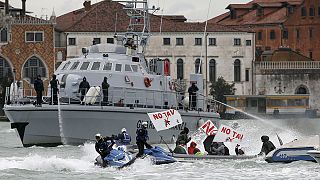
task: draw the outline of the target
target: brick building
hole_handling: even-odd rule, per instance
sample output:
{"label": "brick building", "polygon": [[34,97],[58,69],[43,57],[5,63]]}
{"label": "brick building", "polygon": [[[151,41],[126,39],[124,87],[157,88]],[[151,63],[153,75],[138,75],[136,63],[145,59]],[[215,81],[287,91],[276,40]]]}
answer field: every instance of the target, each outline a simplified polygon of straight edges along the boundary
{"label": "brick building", "polygon": [[[288,47],[300,53],[305,56],[315,60],[320,60],[320,42],[317,38],[320,34],[320,0],[254,0],[246,4],[231,4],[227,7],[230,11],[209,20],[210,23],[225,25],[235,27],[245,27],[253,29],[256,33],[256,45],[258,56],[264,51],[276,50],[280,47]],[[261,60],[260,55],[257,60]]]}
{"label": "brick building", "polygon": [[[42,76],[46,87],[50,76],[53,72],[55,59],[54,36],[55,17],[54,16],[49,19],[41,19],[30,16],[26,14],[25,4],[26,0],[22,0],[22,8],[20,9],[9,6],[8,0],[4,2],[0,3],[1,13],[1,26],[2,24],[0,39],[1,43],[0,60],[0,79],[6,81],[8,78],[17,80],[20,87],[24,87],[24,91],[28,94],[25,95],[31,95],[33,87],[33,82],[38,74]],[[7,86],[8,84],[2,82],[3,86]]]}

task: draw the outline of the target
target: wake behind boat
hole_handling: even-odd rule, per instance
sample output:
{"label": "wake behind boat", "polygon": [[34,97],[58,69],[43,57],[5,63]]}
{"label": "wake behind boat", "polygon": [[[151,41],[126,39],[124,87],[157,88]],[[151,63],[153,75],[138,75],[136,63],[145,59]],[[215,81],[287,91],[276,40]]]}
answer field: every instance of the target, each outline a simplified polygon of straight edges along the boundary
{"label": "wake behind boat", "polygon": [[[197,73],[191,77],[191,81],[196,83],[199,89],[193,112],[188,110],[189,103],[182,92],[176,92],[176,84],[166,72],[166,62],[161,60],[156,61],[163,69],[156,73],[150,73],[144,55],[144,49],[150,35],[149,10],[156,11],[155,7],[149,9],[147,1],[142,1],[128,1],[124,8],[130,18],[129,31],[116,34],[116,44],[101,44],[82,49],[83,56],[78,58],[68,60],[62,63],[55,72],[60,85],[58,105],[49,105],[52,99],[48,98],[43,99],[48,103],[36,107],[32,105],[34,97],[30,97],[23,93],[28,90],[12,88],[10,98],[11,104],[5,106],[4,111],[11,123],[11,127],[16,129],[24,146],[41,145],[47,146],[63,144],[70,144],[74,145],[81,144],[88,140],[94,140],[90,137],[97,132],[105,134],[116,133],[125,126],[129,134],[135,134],[135,130],[140,127],[142,121],[148,119],[147,113],[160,111],[171,108],[179,111],[183,119],[184,123],[173,128],[164,133],[160,133],[166,141],[170,142],[172,138],[176,137],[179,131],[187,126],[192,130],[196,130],[199,118],[219,120],[219,114],[211,112],[204,112],[210,102],[199,95],[203,90],[203,76]],[[148,124],[150,143],[160,143],[160,138],[149,120]],[[81,95],[80,82],[85,76],[91,87],[85,95]],[[107,78],[110,87],[106,89],[99,88],[104,77]],[[107,90],[107,100],[104,94]],[[139,17],[143,22],[137,21]],[[17,87],[15,82],[12,87]],[[51,93],[50,87],[47,94]]]}

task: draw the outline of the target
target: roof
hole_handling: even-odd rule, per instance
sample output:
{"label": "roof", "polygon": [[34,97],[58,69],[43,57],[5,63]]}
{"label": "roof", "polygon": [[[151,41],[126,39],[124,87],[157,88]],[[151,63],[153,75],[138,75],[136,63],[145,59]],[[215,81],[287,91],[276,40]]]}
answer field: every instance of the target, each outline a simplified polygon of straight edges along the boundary
{"label": "roof", "polygon": [[[127,29],[129,22],[129,18],[123,9],[123,5],[117,2],[105,0],[92,5],[90,9],[85,10],[85,7],[65,14],[57,17],[57,25],[56,27],[59,31],[66,32],[123,32],[127,31]],[[160,32],[160,26],[161,28],[161,32],[204,32],[205,23],[203,22],[191,23],[193,22],[182,22],[181,19],[184,19],[184,16],[164,16],[150,15],[151,28],[151,32]],[[222,25],[212,24],[207,27],[208,32],[239,32],[247,31],[244,29],[238,29]]]}
{"label": "roof", "polygon": [[[294,6],[300,5],[304,0],[254,0],[250,2],[245,4],[230,4],[227,9],[233,8],[234,9],[240,9],[247,8],[250,6],[253,10],[241,13],[241,15],[234,19],[230,18],[230,12],[225,13],[211,19],[207,22],[218,24],[230,26],[235,26],[239,27],[239,25],[245,25],[249,26],[254,25],[273,24],[277,24],[285,22],[288,18],[287,13],[287,4]],[[254,9],[258,6],[266,9],[263,16],[257,16]]]}

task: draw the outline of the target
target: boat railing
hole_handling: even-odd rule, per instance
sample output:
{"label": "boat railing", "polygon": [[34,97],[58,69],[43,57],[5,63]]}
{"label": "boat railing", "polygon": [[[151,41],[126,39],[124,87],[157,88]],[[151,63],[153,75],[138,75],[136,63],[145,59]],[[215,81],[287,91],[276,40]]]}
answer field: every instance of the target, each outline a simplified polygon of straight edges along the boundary
{"label": "boat railing", "polygon": [[[213,112],[215,107],[214,102],[203,96],[197,94],[196,102],[196,107],[191,108],[192,100],[187,100],[188,94],[186,96],[184,93],[171,91],[149,90],[148,91],[141,89],[128,88],[116,87],[110,87],[108,90],[108,101],[104,102],[103,89],[99,91],[98,95],[90,96],[84,95],[83,98],[86,98],[82,101],[87,101],[87,103],[82,103],[85,106],[107,106],[126,107],[135,108],[133,107],[145,108],[168,109],[172,108],[175,109],[187,110],[208,111]],[[6,92],[6,104],[17,105],[31,104],[35,103],[36,99],[36,94],[34,89],[23,89],[19,90],[14,94],[11,92],[9,87],[7,87]],[[69,97],[68,96],[58,97],[62,105],[75,104],[81,104],[81,95],[80,90],[79,93],[75,93],[75,96]],[[50,104],[52,98],[50,93],[46,94],[44,92],[43,101],[44,104]],[[91,99],[89,104],[87,99]],[[84,94],[87,94],[86,89]]]}

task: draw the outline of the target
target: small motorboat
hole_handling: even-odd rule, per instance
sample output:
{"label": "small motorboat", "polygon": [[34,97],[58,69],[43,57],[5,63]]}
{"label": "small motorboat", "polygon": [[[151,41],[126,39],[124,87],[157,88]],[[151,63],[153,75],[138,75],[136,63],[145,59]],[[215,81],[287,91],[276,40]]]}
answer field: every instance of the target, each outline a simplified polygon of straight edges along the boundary
{"label": "small motorboat", "polygon": [[252,159],[258,157],[255,155],[200,155],[182,154],[177,154],[175,153],[171,155],[179,162],[186,162],[203,161],[210,161],[222,159],[238,160],[247,159]]}
{"label": "small motorboat", "polygon": [[316,160],[314,161],[317,161],[320,165],[320,151],[318,150],[310,150],[312,151],[308,151],[307,154],[308,154]]}
{"label": "small motorboat", "polygon": [[276,149],[267,154],[265,160],[270,163],[274,163],[278,162],[283,163],[289,163],[295,161],[303,160],[304,161],[311,161],[316,162],[315,160],[308,152],[315,150],[319,147],[319,137],[318,135],[298,140],[295,140],[291,142],[287,143]]}
{"label": "small motorboat", "polygon": [[170,156],[169,152],[166,151],[160,147],[156,146],[154,147],[149,149],[145,149],[144,152],[145,155],[149,156],[154,164],[158,165],[163,164],[167,164],[176,162],[176,159],[174,157]]}
{"label": "small motorboat", "polygon": [[110,154],[108,155],[103,159],[99,155],[96,159],[95,165],[97,165],[103,167],[111,167],[122,168],[131,165],[135,160],[136,159],[131,153],[125,152],[123,148],[122,147],[118,147],[118,148],[111,150]]}

